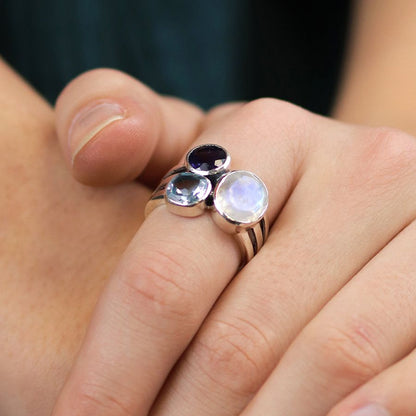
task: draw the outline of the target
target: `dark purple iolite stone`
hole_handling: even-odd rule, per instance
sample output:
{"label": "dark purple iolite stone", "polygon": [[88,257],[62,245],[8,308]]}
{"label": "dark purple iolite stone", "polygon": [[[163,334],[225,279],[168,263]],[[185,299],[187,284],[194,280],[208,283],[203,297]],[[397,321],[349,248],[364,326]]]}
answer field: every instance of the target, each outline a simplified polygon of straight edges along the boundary
{"label": "dark purple iolite stone", "polygon": [[194,170],[199,171],[209,171],[220,168],[225,162],[227,157],[227,154],[225,150],[219,146],[215,145],[204,145],[192,150],[188,157],[189,164]]}

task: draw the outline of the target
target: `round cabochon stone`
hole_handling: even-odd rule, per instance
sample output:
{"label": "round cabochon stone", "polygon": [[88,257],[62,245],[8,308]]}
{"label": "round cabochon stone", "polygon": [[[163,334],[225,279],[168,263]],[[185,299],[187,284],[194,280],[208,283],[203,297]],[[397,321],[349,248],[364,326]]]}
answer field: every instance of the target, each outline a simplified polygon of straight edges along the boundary
{"label": "round cabochon stone", "polygon": [[258,221],[263,217],[268,205],[268,193],[263,181],[254,174],[247,171],[233,171],[224,176],[218,184],[214,194],[214,203],[215,207],[220,214],[228,220],[234,223],[250,224]]}

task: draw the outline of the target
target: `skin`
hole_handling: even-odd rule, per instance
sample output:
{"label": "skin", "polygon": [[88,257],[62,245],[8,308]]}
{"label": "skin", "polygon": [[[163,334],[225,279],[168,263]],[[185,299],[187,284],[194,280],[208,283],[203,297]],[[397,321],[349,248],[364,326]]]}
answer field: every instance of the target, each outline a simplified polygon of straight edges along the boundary
{"label": "skin", "polygon": [[93,190],[74,181],[64,166],[55,135],[53,110],[47,104],[4,64],[0,62],[1,115],[0,130],[2,161],[0,169],[2,202],[0,209],[1,227],[0,256],[1,270],[0,310],[2,355],[0,362],[0,415],[45,415],[50,410],[78,349],[94,304],[108,274],[117,262],[124,248],[142,221],[141,213],[143,204],[148,195],[148,190],[137,185],[128,184],[112,189]]}
{"label": "skin", "polygon": [[[238,414],[275,414],[322,415],[356,388],[405,356],[416,345],[416,337],[403,329],[415,327],[412,257],[402,247],[411,248],[416,237],[413,223],[416,213],[415,185],[416,143],[413,137],[392,129],[359,127],[329,120],[278,100],[264,99],[229,109],[227,114],[205,123],[195,144],[208,142],[212,137],[231,152],[234,168],[253,170],[268,186],[270,198],[269,217],[274,224],[268,242],[258,255],[229,283],[238,266],[239,255],[234,242],[215,227],[206,215],[193,219],[178,217],[161,208],[154,211],[143,224],[123,256],[102,294],[76,363],[55,407],[54,416],[93,415]],[[89,145],[83,149],[83,158],[88,159]],[[109,337],[118,341],[117,345],[107,342]],[[63,95],[57,109],[66,103]]]}
{"label": "skin", "polygon": [[414,80],[414,73],[416,66],[416,28],[414,24],[416,17],[416,10],[413,0],[400,0],[396,1],[380,0],[376,2],[363,0],[356,2],[355,10],[351,20],[350,40],[347,54],[345,61],[343,78],[340,85],[338,96],[333,111],[333,117],[348,122],[375,126],[384,125],[399,128],[414,135],[416,134],[416,124],[414,116],[414,110],[416,91],[416,84]]}
{"label": "skin", "polygon": [[[384,405],[393,414],[412,414],[412,401],[406,409],[397,396],[412,397],[411,389],[397,391],[397,380],[410,380],[414,372],[412,354],[406,357],[416,343],[412,336],[414,302],[412,248],[414,241],[414,138],[395,130],[360,128],[332,122],[276,100],[262,100],[244,106],[238,105],[219,109],[203,122],[197,110],[190,109],[189,135],[180,145],[186,147],[195,133],[201,131],[199,142],[220,136],[236,162],[234,166],[253,170],[265,180],[272,194],[271,219],[281,210],[268,245],[227,288],[199,330],[199,325],[233,275],[239,257],[234,245],[202,218],[186,223],[156,211],[137,233],[103,293],[77,362],[55,410],[59,414],[146,414],[163,384],[151,414],[175,413],[186,414],[237,414],[250,402],[243,414],[322,414],[361,385],[370,382],[333,410],[333,415],[345,415],[370,401]],[[55,358],[55,343],[49,355],[34,354],[22,362],[20,355],[5,364],[5,385],[5,411],[18,408],[14,386],[22,387],[41,356],[43,360],[37,368],[53,363],[51,373],[62,381],[52,387],[50,373],[38,379],[56,395],[82,337],[93,306],[108,271],[112,269],[131,234],[123,237],[118,250],[105,252],[108,263],[99,262],[82,282],[78,297],[85,298],[85,282],[90,282],[91,275],[100,276],[79,324],[67,356]],[[146,106],[131,107],[131,117],[141,116],[146,134],[131,135],[126,145],[137,143],[148,150],[127,160],[123,170],[103,178],[105,183],[119,182],[141,174],[143,183],[155,183],[158,172],[144,167],[166,160],[167,168],[179,153],[151,160],[159,143],[182,122],[171,125],[161,107],[145,99]],[[106,166],[118,167],[126,153],[104,139],[120,133],[123,139],[132,128],[123,129],[121,120],[104,131],[69,164],[76,177],[85,182],[99,183]],[[68,153],[66,126],[95,93],[101,99],[104,91],[94,84],[82,100],[57,107],[57,127],[64,151]],[[21,338],[7,337],[11,357],[22,340],[32,346],[40,329],[31,323],[22,327],[9,307],[5,312],[12,324],[4,333],[22,332]],[[90,226],[91,218],[106,205],[101,201],[88,211],[80,229],[73,230],[67,217],[57,219],[69,236],[97,237],[92,247],[102,243],[103,236]],[[63,271],[52,273],[45,258],[52,251],[48,245],[36,259],[40,267],[19,265],[23,288],[28,288],[28,270],[41,270],[48,284]],[[62,204],[65,181],[53,185],[55,197],[38,216],[29,215],[36,231],[44,213],[53,218],[57,201]],[[40,131],[38,145],[54,133],[39,124],[40,115],[36,113],[36,124],[11,136],[16,138]],[[35,206],[37,201],[13,201],[4,212],[16,214],[15,223],[27,215],[22,206]],[[66,276],[80,273],[79,259],[92,257],[84,246],[74,254],[67,250],[68,263],[79,265]],[[57,316],[47,309],[46,316],[57,322],[66,339],[69,327],[61,318],[68,315],[67,303]],[[172,260],[179,246],[185,249],[184,259],[190,263],[190,271]],[[5,293],[5,302],[23,309],[30,301]],[[194,238],[195,227],[221,251],[206,252],[206,242]],[[275,180],[277,174],[259,162],[269,156],[279,168],[279,184]],[[34,297],[43,305],[50,295],[42,285]],[[404,111],[389,124],[408,128]],[[342,108],[342,99],[336,114],[347,120],[353,114]],[[41,165],[29,171],[36,190],[43,187],[44,177],[35,181],[32,173]],[[110,333],[119,344],[106,346],[102,338]],[[218,256],[226,257],[220,269],[209,261]],[[11,249],[13,238],[22,242],[10,231],[4,253]],[[21,153],[9,153],[16,160],[25,160],[26,142]],[[14,121],[2,134],[7,137],[24,113]],[[120,236],[120,222],[113,219],[113,232]],[[198,328],[198,333],[181,359],[180,355]],[[26,406],[40,406],[35,394]],[[155,347],[156,341],[169,346],[169,351]],[[110,89],[103,97],[119,100]],[[32,250],[39,235],[34,231],[30,246]],[[244,151],[235,142],[248,139]],[[43,314],[34,314],[40,323],[46,326]],[[269,154],[279,140],[279,154]],[[134,81],[122,85],[132,88],[140,89]],[[54,282],[53,296],[63,288]],[[381,111],[372,123],[383,121]],[[74,96],[83,95],[72,85]],[[151,136],[151,144],[139,141]],[[139,224],[134,206],[134,225]],[[169,370],[176,363],[174,370],[166,381]],[[295,300],[286,294],[297,293]],[[191,280],[197,274],[202,281]],[[57,235],[48,236],[53,243]],[[204,273],[208,269],[217,277]],[[42,407],[48,409],[51,399]],[[26,112],[34,111],[29,104]],[[181,238],[176,237],[180,226]]]}
{"label": "skin", "polygon": [[[16,74],[4,63],[0,61],[0,102],[2,110],[0,114],[0,147],[2,158],[0,169],[1,194],[0,215],[0,262],[2,272],[0,282],[0,342],[2,353],[0,359],[0,412],[1,416],[45,415],[50,413],[81,343],[94,306],[105,282],[119,260],[122,253],[142,222],[144,205],[150,194],[148,187],[138,182],[98,189],[85,186],[74,180],[64,163],[55,133],[55,115],[53,109]],[[170,99],[182,112],[188,107],[193,110],[185,114],[189,120],[189,133],[198,125],[199,110]],[[152,130],[158,127],[148,122],[141,130],[156,143],[162,136]],[[141,114],[135,112],[135,126],[140,126]],[[143,174],[157,175],[142,165]],[[152,160],[151,150],[147,156]]]}

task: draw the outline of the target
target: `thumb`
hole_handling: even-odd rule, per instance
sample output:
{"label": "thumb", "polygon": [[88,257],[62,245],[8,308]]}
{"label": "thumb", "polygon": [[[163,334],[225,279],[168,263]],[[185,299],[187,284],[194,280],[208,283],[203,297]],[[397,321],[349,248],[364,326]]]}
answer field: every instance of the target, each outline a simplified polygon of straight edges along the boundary
{"label": "thumb", "polygon": [[142,181],[151,186],[155,185],[166,170],[176,163],[186,147],[196,138],[204,113],[195,106],[179,99],[161,96],[137,80],[119,71],[110,69],[96,69],[80,75],[67,85],[58,98],[56,105],[56,129],[65,158],[75,178],[83,183],[91,185],[109,185],[141,177]]}

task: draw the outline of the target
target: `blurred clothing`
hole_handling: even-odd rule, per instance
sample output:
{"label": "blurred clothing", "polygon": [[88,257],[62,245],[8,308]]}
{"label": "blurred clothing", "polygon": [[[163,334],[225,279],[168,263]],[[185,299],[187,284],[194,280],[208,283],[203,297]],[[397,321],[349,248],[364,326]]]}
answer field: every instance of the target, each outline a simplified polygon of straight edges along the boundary
{"label": "blurred clothing", "polygon": [[0,0],[0,54],[52,103],[60,91],[72,78],[89,69],[100,67],[113,67],[133,75],[160,93],[178,96],[208,108],[221,102],[235,100],[248,100],[262,96],[273,96],[294,102],[316,112],[328,113],[339,75],[349,19],[349,2],[342,0],[335,2],[314,2],[242,0],[72,0]]}

